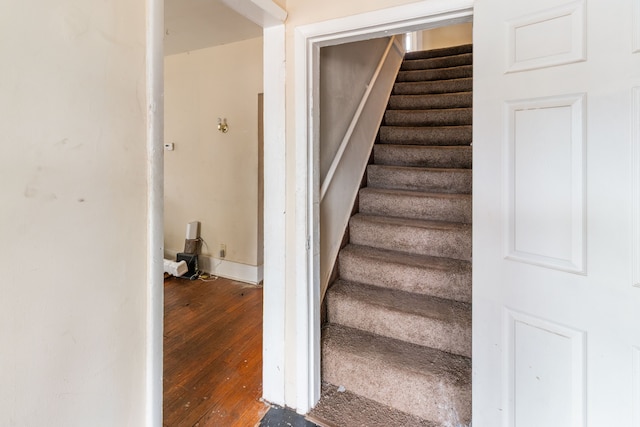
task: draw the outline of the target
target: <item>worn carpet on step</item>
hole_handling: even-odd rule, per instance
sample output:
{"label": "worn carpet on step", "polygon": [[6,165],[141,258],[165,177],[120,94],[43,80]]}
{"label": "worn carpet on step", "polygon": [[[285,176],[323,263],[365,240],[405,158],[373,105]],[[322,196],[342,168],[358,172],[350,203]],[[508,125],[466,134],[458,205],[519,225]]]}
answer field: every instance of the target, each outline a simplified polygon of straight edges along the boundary
{"label": "worn carpet on step", "polygon": [[[319,403],[307,416],[308,420],[323,427],[383,427],[400,426],[423,427],[438,427],[437,425],[428,421],[383,405],[350,392],[346,390],[341,392],[335,386],[325,383],[322,387],[322,396]],[[358,414],[352,410],[357,407]]]}

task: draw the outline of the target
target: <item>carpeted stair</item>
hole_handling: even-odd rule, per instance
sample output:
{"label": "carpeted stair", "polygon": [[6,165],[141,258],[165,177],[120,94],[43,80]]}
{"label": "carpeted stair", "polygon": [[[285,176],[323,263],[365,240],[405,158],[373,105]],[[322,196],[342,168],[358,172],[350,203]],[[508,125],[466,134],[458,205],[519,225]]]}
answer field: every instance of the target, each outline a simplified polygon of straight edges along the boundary
{"label": "carpeted stair", "polygon": [[395,84],[373,153],[373,163],[368,166],[366,185],[359,193],[357,212],[349,222],[349,244],[339,252],[338,277],[326,294],[327,322],[322,329],[322,399],[308,417],[316,423],[327,426],[392,426],[465,427],[471,423],[471,198],[472,45],[454,47],[406,54]]}

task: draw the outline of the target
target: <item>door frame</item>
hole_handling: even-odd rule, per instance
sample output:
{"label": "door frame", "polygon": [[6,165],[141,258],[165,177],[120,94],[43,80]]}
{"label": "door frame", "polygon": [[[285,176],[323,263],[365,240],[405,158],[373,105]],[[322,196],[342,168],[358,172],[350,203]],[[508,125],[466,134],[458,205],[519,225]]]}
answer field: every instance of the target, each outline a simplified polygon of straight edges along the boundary
{"label": "door frame", "polygon": [[[285,302],[285,254],[282,250],[285,245],[285,168],[285,84],[284,73],[286,12],[270,0],[221,0],[235,11],[263,28],[264,58],[263,69],[265,121],[264,126],[264,190],[267,195],[264,202],[264,282],[268,284],[263,291],[264,310],[263,333],[270,340],[263,340],[263,391],[265,399],[275,403],[284,404],[284,348],[285,330],[284,324]],[[147,136],[147,224],[146,345],[145,382],[145,424],[149,427],[162,425],[162,404],[164,292],[163,277],[164,239],[164,88],[164,0],[147,0],[146,56]]]}
{"label": "door frame", "polygon": [[[474,0],[425,0],[415,3],[298,27],[295,31],[295,103],[306,107],[298,110],[295,117],[296,177],[295,219],[296,312],[296,411],[307,413],[320,398],[320,329],[318,192],[319,132],[319,51],[321,47],[472,21]],[[285,288],[286,231],[285,214],[286,210],[285,75],[285,11],[273,8],[273,2],[260,2],[259,6],[253,0],[236,0],[227,4],[263,27],[265,115],[265,134],[264,279],[265,283],[264,298],[263,353],[263,398],[273,403],[285,405]],[[147,0],[147,105],[148,109],[147,140],[148,211],[147,304],[146,421],[147,426],[161,425],[162,420],[163,292],[163,188],[164,174],[163,129],[164,125],[163,94],[163,70],[164,0]]]}
{"label": "door frame", "polygon": [[344,43],[388,36],[472,21],[474,0],[427,0],[409,4],[297,27],[295,31],[295,105],[305,108],[296,108],[295,123],[296,156],[295,160],[296,180],[296,220],[296,333],[296,407],[298,413],[306,413],[316,404],[320,396],[320,335],[319,224],[319,76],[320,48]]}

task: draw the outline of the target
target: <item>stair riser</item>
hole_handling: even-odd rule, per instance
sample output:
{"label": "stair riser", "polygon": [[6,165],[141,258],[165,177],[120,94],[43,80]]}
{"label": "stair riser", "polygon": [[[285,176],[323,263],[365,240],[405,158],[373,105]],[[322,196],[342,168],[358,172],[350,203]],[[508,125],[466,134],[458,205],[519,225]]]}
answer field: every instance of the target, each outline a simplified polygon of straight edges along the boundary
{"label": "stair riser", "polygon": [[471,147],[456,147],[452,148],[444,147],[430,147],[375,144],[374,147],[374,163],[380,165],[405,166],[409,166],[429,168],[458,168],[467,169],[472,167],[472,154]]}
{"label": "stair riser", "polygon": [[379,131],[380,143],[385,144],[417,145],[452,146],[470,145],[472,138],[472,130],[471,126],[437,127],[405,127],[381,126]]}
{"label": "stair riser", "polygon": [[417,82],[456,79],[472,77],[472,66],[468,65],[449,68],[443,68],[423,70],[400,71],[395,82]]}
{"label": "stair riser", "polygon": [[384,260],[362,256],[343,251],[339,257],[339,274],[342,279],[353,282],[370,284],[376,286],[433,296],[441,298],[470,303],[471,299],[471,267],[454,270],[450,269],[429,268],[391,262]]}
{"label": "stair riser", "polygon": [[363,213],[377,215],[383,215],[397,217],[470,223],[472,218],[471,198],[449,198],[443,197],[410,196],[402,194],[377,193],[361,191],[359,201],[359,211]]}
{"label": "stair riser", "polygon": [[472,108],[472,94],[469,92],[461,92],[454,94],[439,94],[425,96],[417,95],[394,95],[389,98],[389,109],[413,109],[417,110],[422,109],[453,108]]}
{"label": "stair riser", "polygon": [[333,292],[331,289],[327,295],[328,321],[335,324],[339,324],[376,334],[432,348],[467,357],[471,357],[471,325],[470,312],[461,314],[461,318],[454,322],[450,320],[430,318],[414,314],[404,313],[354,299],[344,292]]}
{"label": "stair riser", "polygon": [[442,109],[420,110],[386,110],[384,117],[384,122],[386,126],[448,126],[471,125],[472,121],[472,112],[471,108],[463,108],[459,109]]}
{"label": "stair riser", "polygon": [[472,53],[466,53],[457,55],[427,59],[405,59],[401,66],[401,71],[414,70],[420,70],[438,68],[444,68],[468,65],[472,65],[473,61],[473,57]]}
{"label": "stair riser", "polygon": [[455,426],[466,425],[471,419],[471,385],[459,385],[443,382],[440,378],[418,375],[410,369],[403,370],[391,365],[382,366],[372,371],[367,360],[354,354],[335,348],[329,343],[324,344],[322,354],[323,365],[322,370],[323,379],[329,383],[343,385],[346,389],[383,404],[391,404],[396,408],[413,415],[440,423],[444,426]]}
{"label": "stair riser", "polygon": [[472,90],[473,82],[473,78],[464,78],[458,79],[437,81],[417,82],[399,82],[394,84],[393,93],[395,95],[437,94],[461,92],[467,92]]}
{"label": "stair riser", "polygon": [[419,254],[440,257],[444,257],[465,260],[471,260],[471,228],[459,229],[446,229],[422,228],[405,225],[389,224],[359,220],[354,217],[350,222],[350,243],[378,248]]}
{"label": "stair riser", "polygon": [[407,168],[381,167],[374,165],[368,166],[367,181],[367,185],[374,188],[409,190],[429,192],[456,193],[471,194],[472,178],[471,171],[462,169],[446,169],[440,170],[436,169],[426,170],[420,169],[414,170]]}

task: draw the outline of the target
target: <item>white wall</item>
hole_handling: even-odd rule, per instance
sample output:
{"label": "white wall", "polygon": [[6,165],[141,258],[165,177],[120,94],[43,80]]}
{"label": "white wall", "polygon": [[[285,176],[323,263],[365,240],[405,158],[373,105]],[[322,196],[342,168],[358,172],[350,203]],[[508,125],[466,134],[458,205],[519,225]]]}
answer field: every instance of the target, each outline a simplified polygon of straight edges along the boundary
{"label": "white wall", "polygon": [[325,177],[354,114],[363,96],[389,41],[389,37],[325,47],[320,49],[320,182],[324,181]]}
{"label": "white wall", "polygon": [[0,157],[0,267],[1,275],[0,317],[0,426],[144,426],[145,395],[146,233],[147,222],[146,197],[145,3],[125,1],[5,0],[0,7],[0,54],[4,60],[0,70],[0,143],[2,150]]}
{"label": "white wall", "polygon": [[341,245],[366,166],[368,162],[389,97],[405,52],[403,46],[404,37],[387,37],[320,48],[320,119],[319,152],[321,197],[319,217],[320,251],[320,295],[323,299]]}
{"label": "white wall", "polygon": [[[257,267],[262,261],[262,247],[258,245],[259,206],[258,147],[258,94],[263,91],[262,37],[234,43],[165,57],[165,141],[175,143],[175,150],[165,152],[165,246],[169,253],[183,252],[186,223],[196,220],[201,221],[201,235],[208,245],[203,247],[202,252],[218,259],[220,244],[226,244],[226,261]],[[226,118],[229,128],[227,134],[217,131],[217,117]]]}

